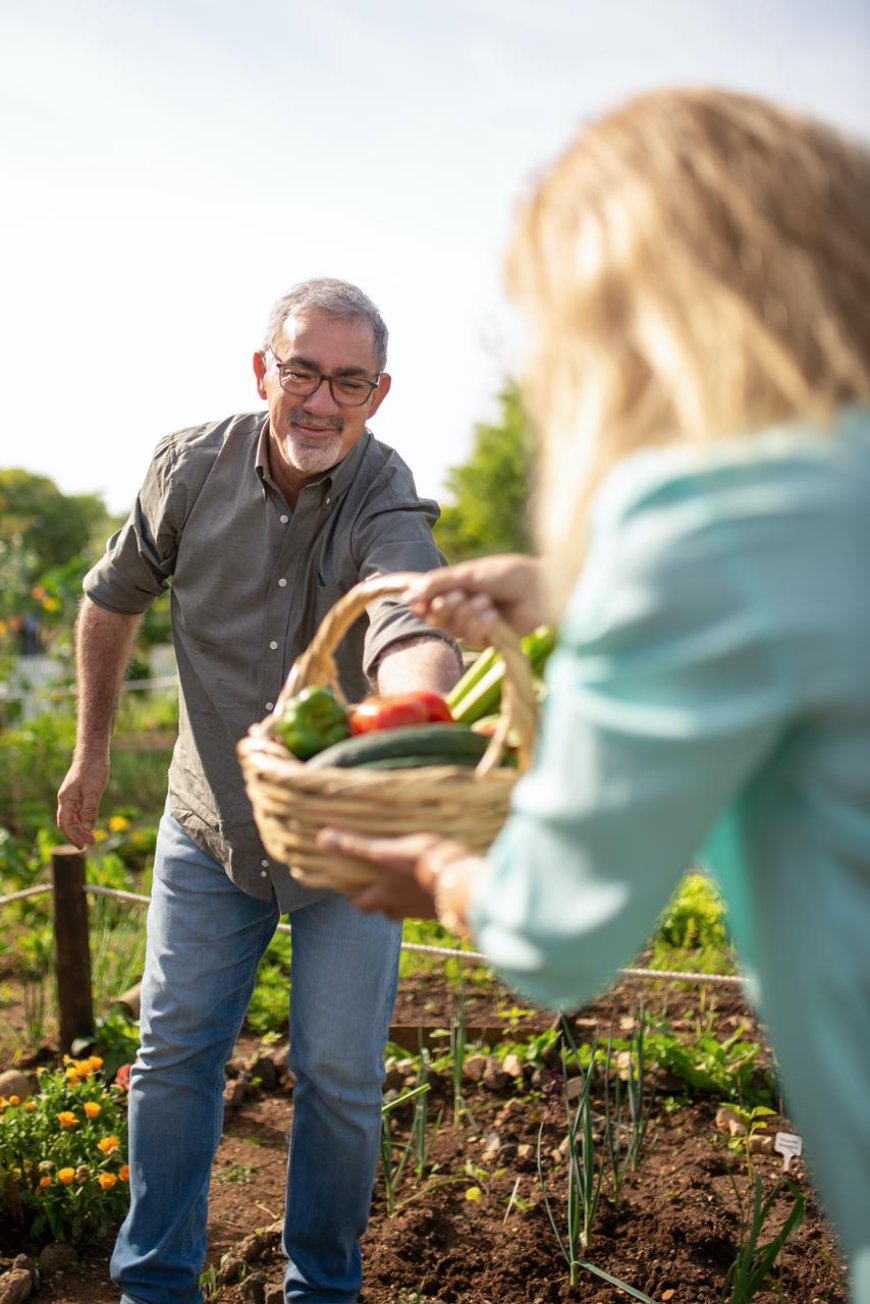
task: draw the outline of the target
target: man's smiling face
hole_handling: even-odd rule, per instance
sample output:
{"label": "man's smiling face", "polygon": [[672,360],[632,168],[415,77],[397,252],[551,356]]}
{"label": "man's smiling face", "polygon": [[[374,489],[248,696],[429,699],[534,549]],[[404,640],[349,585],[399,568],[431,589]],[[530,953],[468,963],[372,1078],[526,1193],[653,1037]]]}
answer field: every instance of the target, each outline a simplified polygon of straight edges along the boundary
{"label": "man's smiling face", "polygon": [[367,421],[380,405],[390,388],[390,378],[385,372],[362,404],[354,406],[336,402],[325,379],[309,397],[285,392],[280,383],[279,365],[329,377],[374,381],[378,374],[374,335],[371,323],[363,317],[338,317],[318,310],[289,315],[270,349],[253,356],[259,395],[268,403],[272,468],[277,481],[293,499],[303,485],[342,461],[363,436]]}

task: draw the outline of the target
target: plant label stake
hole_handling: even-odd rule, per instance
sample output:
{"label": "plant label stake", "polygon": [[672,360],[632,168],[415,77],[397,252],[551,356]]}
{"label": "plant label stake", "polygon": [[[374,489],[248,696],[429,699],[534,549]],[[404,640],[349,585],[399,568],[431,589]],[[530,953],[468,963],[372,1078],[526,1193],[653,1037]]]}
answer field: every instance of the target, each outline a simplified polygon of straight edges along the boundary
{"label": "plant label stake", "polygon": [[778,1132],[775,1137],[774,1150],[783,1156],[783,1172],[789,1172],[791,1159],[800,1156],[802,1152],[802,1139],[800,1135],[786,1132]]}

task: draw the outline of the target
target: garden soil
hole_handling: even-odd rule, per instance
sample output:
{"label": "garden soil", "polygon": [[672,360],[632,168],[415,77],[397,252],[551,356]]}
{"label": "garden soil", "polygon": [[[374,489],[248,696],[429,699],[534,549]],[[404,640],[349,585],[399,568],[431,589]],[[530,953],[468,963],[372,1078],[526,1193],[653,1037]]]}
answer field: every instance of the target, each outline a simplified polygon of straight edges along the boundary
{"label": "garden soil", "polygon": [[[365,1285],[360,1304],[617,1304],[632,1297],[583,1267],[573,1288],[542,1194],[539,1165],[545,1177],[557,1228],[565,1240],[565,1113],[560,1072],[555,1067],[507,1084],[463,1083],[467,1114],[454,1122],[456,1100],[449,1076],[431,1076],[427,1171],[418,1178],[409,1159],[389,1215],[380,1178],[364,1243]],[[592,1229],[586,1260],[662,1304],[720,1304],[727,1274],[741,1244],[754,1190],[744,1147],[735,1147],[709,1097],[686,1098],[684,1085],[651,1069],[646,1091],[648,1123],[639,1169],[626,1176],[618,1206],[605,1185]],[[273,1087],[249,1068],[264,1049],[253,1037],[243,1038],[230,1069],[230,1105],[213,1175],[210,1203],[210,1299],[216,1304],[271,1304],[283,1275],[278,1228],[282,1214],[287,1132],[292,1123],[292,1086],[281,1073]],[[686,988],[626,979],[598,1003],[572,1016],[577,1041],[624,1034],[640,1005],[689,1039],[700,1026],[723,1039],[742,1027],[764,1039],[734,988]],[[754,1296],[759,1304],[848,1304],[844,1264],[800,1159],[791,1161],[788,1177],[806,1199],[806,1216],[779,1257],[776,1269]],[[458,1010],[458,994],[438,974],[403,981],[394,1016],[397,1036],[412,1046],[424,1035],[434,1047]],[[94,1246],[74,1268],[44,1279],[34,1304],[118,1304],[107,1276],[107,1248]],[[514,998],[497,987],[467,987],[462,1003],[469,1028],[499,1028],[515,1042],[549,1026],[549,1015],[517,1010]],[[783,1158],[760,1150],[750,1159],[767,1195],[783,1175]],[[0,1270],[16,1252],[38,1252],[8,1225],[0,1227]],[[775,1203],[761,1239],[775,1236],[795,1198],[785,1192]],[[767,1135],[794,1130],[785,1114],[767,1120]],[[396,1138],[407,1136],[411,1105],[395,1114]],[[280,1061],[281,1047],[269,1046],[268,1055]]]}

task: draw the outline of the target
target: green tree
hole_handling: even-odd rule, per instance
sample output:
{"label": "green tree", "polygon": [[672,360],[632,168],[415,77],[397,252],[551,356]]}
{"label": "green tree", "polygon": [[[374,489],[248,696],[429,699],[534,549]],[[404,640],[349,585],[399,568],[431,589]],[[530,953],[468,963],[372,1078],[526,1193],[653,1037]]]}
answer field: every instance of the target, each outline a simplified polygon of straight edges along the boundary
{"label": "green tree", "polygon": [[444,506],[436,530],[437,543],[451,562],[496,552],[516,551],[529,553],[533,551],[529,512],[530,481],[533,473],[532,441],[528,422],[516,386],[510,382],[499,396],[500,418],[497,424],[480,423],[476,426],[471,454],[466,463],[449,471],[445,482],[449,500]]}
{"label": "green tree", "polygon": [[100,496],[91,494],[70,496],[64,495],[50,478],[18,469],[0,470],[0,542],[28,558],[26,568],[29,580],[34,581],[46,570],[68,564],[71,559],[82,552],[98,533],[106,531],[111,518]]}

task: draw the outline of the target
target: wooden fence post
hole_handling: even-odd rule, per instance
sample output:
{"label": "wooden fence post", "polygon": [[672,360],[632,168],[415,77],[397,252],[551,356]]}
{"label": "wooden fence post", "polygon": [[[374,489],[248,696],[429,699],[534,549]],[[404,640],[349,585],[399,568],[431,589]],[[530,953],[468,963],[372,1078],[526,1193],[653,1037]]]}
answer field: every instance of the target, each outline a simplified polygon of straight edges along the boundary
{"label": "wooden fence post", "polygon": [[85,853],[70,845],[61,845],[53,849],[52,860],[55,954],[60,1021],[60,1047],[62,1052],[69,1053],[75,1040],[81,1037],[92,1037],[95,1030],[92,993],[87,898],[85,892]]}

